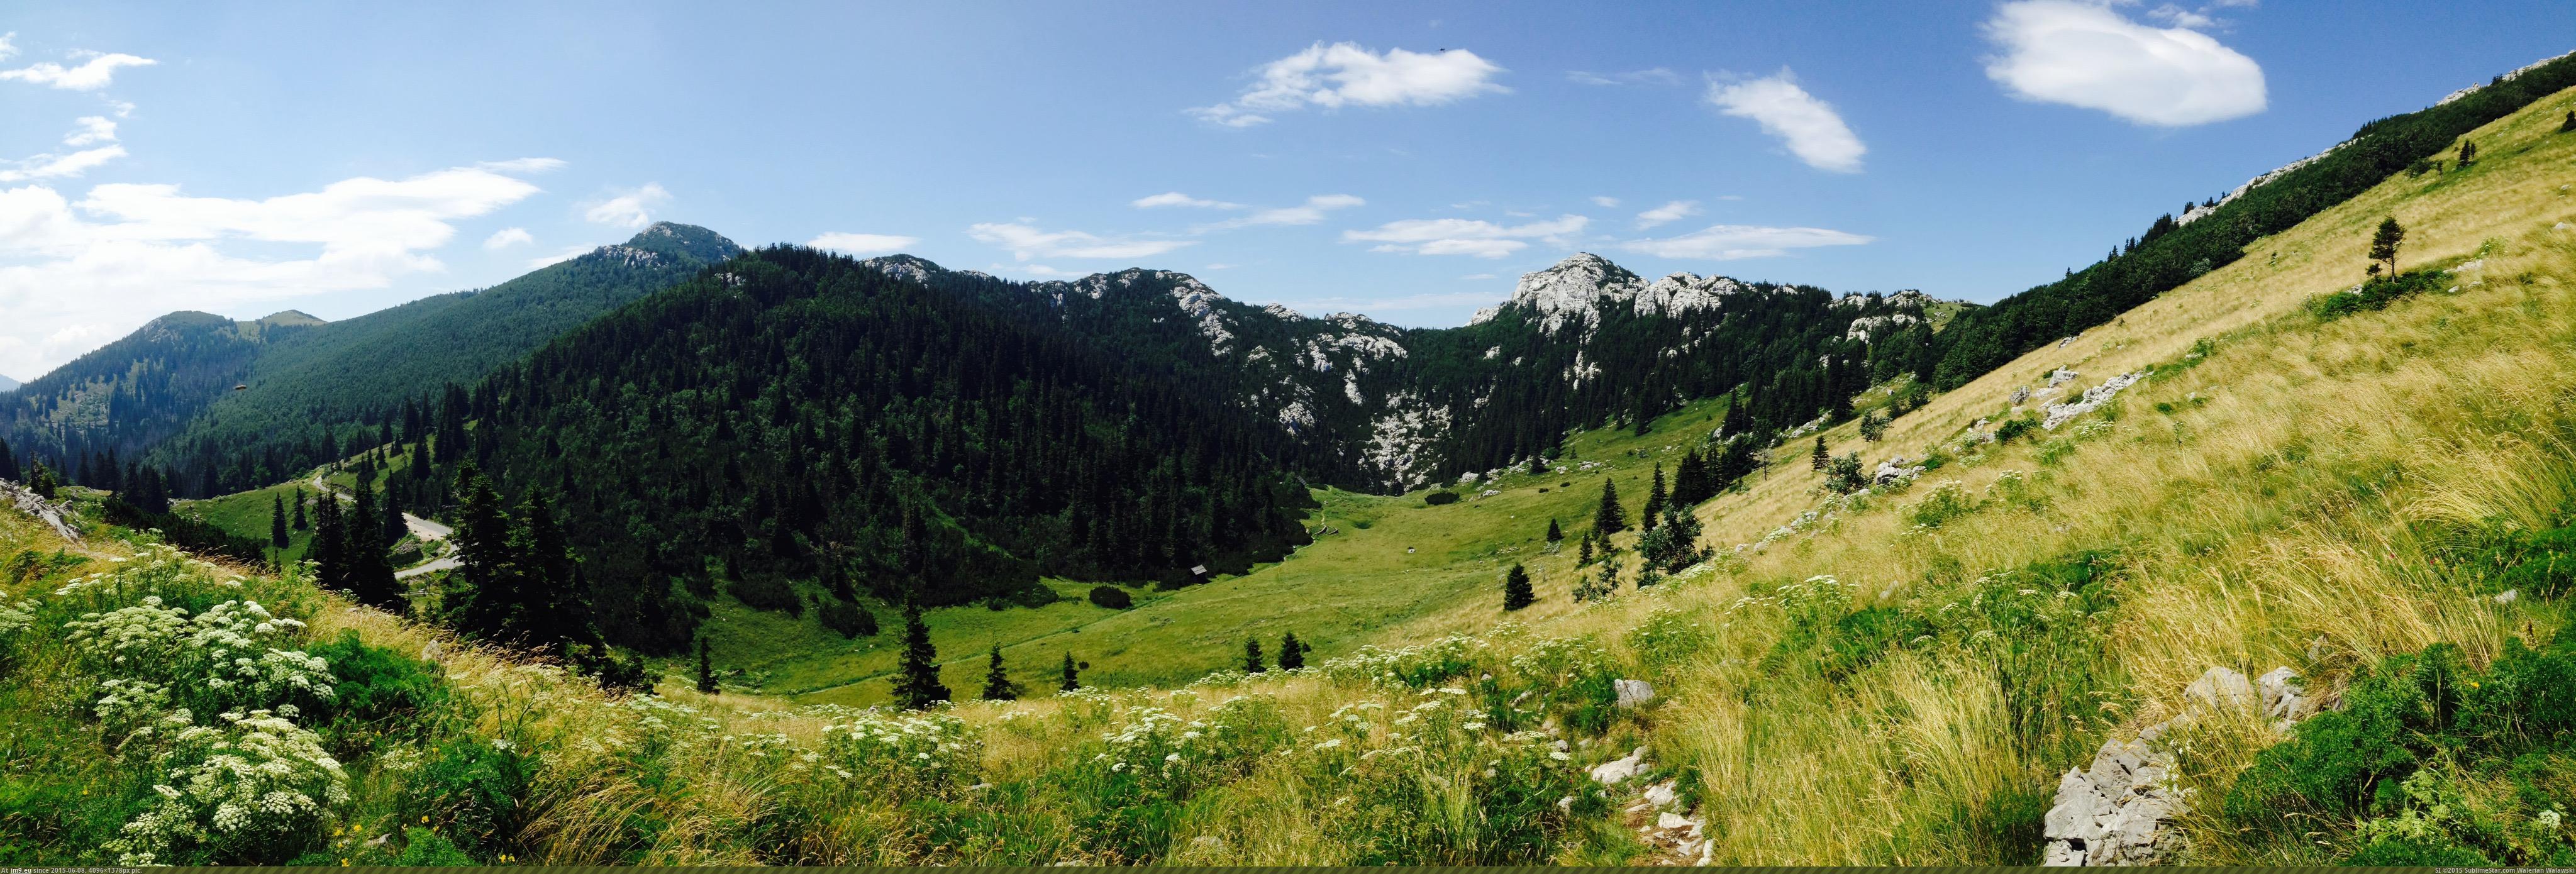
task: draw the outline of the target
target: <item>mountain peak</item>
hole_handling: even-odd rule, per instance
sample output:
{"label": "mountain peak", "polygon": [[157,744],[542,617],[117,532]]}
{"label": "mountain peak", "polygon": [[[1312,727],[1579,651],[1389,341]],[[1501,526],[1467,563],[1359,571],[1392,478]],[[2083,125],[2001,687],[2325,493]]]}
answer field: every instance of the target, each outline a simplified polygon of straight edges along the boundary
{"label": "mountain peak", "polygon": [[744,250],[732,241],[704,227],[670,222],[657,222],[641,231],[625,243],[626,247],[691,261],[713,263],[733,257]]}
{"label": "mountain peak", "polygon": [[261,325],[279,326],[310,326],[326,324],[324,320],[298,310],[288,309],[261,318],[255,321]]}

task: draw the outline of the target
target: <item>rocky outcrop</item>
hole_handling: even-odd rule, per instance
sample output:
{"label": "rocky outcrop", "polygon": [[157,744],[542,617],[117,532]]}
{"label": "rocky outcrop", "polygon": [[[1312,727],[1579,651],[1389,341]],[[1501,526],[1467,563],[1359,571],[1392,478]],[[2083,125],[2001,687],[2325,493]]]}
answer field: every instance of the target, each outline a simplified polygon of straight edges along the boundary
{"label": "rocky outcrop", "polygon": [[2107,740],[2086,769],[2071,768],[2060,779],[2053,806],[2044,817],[2043,866],[2140,865],[2168,862],[2181,844],[2170,823],[2188,809],[2182,794],[2171,780],[2172,756],[2162,747],[2166,734],[2207,716],[2227,712],[2259,714],[2274,719],[2279,731],[2317,711],[2317,703],[2289,667],[2277,667],[2251,683],[2240,671],[2214,666],[2186,688],[2183,713],[2141,731],[2135,740]]}
{"label": "rocky outcrop", "polygon": [[31,489],[18,483],[0,480],[0,497],[20,511],[44,523],[65,539],[78,544],[81,540],[78,530],[69,523],[73,516],[68,506],[48,501],[40,497]]}
{"label": "rocky outcrop", "polygon": [[1899,454],[1883,461],[1872,474],[1872,486],[1890,485],[1910,481],[1924,473],[1925,469],[1922,465],[1908,465],[1909,459]]}
{"label": "rocky outcrop", "polygon": [[[2114,377],[2095,387],[2087,390],[2078,398],[2063,402],[2049,404],[2043,407],[2045,418],[2042,424],[2043,429],[2053,430],[2066,421],[2095,409],[2126,388],[2146,378],[2148,371],[2140,371]],[[2052,385],[2059,381],[2053,374]]]}
{"label": "rocky outcrop", "polygon": [[1656,692],[1650,684],[1641,680],[1615,679],[1613,684],[1616,696],[1616,706],[1623,709],[1640,707],[1656,699]]}

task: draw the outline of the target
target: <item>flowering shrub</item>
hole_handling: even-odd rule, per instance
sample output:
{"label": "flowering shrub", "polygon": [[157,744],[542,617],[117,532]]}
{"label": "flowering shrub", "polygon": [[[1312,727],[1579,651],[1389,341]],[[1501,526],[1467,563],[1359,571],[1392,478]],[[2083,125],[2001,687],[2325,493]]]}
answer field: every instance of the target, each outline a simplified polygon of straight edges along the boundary
{"label": "flowering shrub", "polygon": [[1532,863],[1549,858],[1568,821],[1607,813],[1607,801],[1557,742],[1536,731],[1505,734],[1490,730],[1482,716],[1466,705],[1466,689],[1447,687],[1422,690],[1410,706],[1368,701],[1346,707],[1306,734],[1327,736],[1305,743],[1290,754],[1299,772],[1308,775],[1321,826],[1349,856],[1340,862],[1351,865]]}
{"label": "flowering shrub", "polygon": [[983,745],[970,726],[955,714],[944,712],[890,712],[871,709],[857,712],[822,729],[821,770],[873,793],[884,793],[898,799],[922,797],[949,797],[978,780]]}
{"label": "flowering shrub", "polygon": [[329,702],[335,697],[334,680],[325,659],[293,649],[279,649],[304,627],[298,620],[275,617],[256,602],[227,601],[191,618],[186,610],[165,605],[159,596],[145,596],[143,603],[102,614],[88,613],[66,625],[72,632],[66,639],[94,671],[112,678],[164,683],[181,704],[203,713],[247,708],[264,709]]}
{"label": "flowering shrub", "polygon": [[291,859],[322,840],[327,832],[328,807],[348,800],[348,780],[339,763],[324,752],[317,736],[268,710],[221,714],[228,727],[190,726],[176,729],[156,764],[166,769],[166,781],[152,787],[160,800],[125,825],[119,837],[106,845],[122,864],[253,864]]}
{"label": "flowering shrub", "polygon": [[1542,715],[1554,713],[1566,729],[1595,734],[1607,730],[1615,715],[1616,691],[1614,683],[1617,673],[1609,653],[1590,638],[1550,638],[1534,643],[1508,661],[1511,672],[1536,701],[1529,708]]}
{"label": "flowering shrub", "polygon": [[1700,623],[1691,621],[1683,610],[1668,606],[1659,606],[1652,610],[1646,620],[1630,630],[1626,637],[1629,647],[1650,665],[1667,666],[1678,664],[1696,654],[1713,642],[1713,634]]}
{"label": "flowering shrub", "polygon": [[1474,638],[1454,634],[1435,642],[1391,651],[1373,646],[1365,646],[1355,653],[1327,661],[1321,668],[1327,677],[1338,680],[1388,684],[1412,688],[1419,688],[1466,674],[1473,666],[1475,653],[1485,644]]}

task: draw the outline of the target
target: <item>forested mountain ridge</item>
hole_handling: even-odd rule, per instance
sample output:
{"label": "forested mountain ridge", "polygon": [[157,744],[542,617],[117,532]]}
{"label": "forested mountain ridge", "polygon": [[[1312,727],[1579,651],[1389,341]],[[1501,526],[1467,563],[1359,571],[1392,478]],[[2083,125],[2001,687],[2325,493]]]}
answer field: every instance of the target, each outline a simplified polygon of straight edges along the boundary
{"label": "forested mountain ridge", "polygon": [[847,608],[860,592],[937,604],[1053,598],[1037,575],[1185,581],[1195,566],[1238,572],[1306,540],[1295,512],[1307,499],[1284,474],[1285,433],[1187,385],[1138,368],[1117,350],[847,258],[793,246],[744,254],[578,328],[468,389],[453,388],[405,416],[402,452],[415,461],[392,486],[408,506],[438,506],[470,462],[514,500],[540,488],[562,494],[567,536],[578,547],[595,618],[613,640],[659,650],[681,645],[719,585],[752,607],[799,611],[816,595],[794,584],[815,580]]}
{"label": "forested mountain ridge", "polygon": [[434,296],[328,325],[263,350],[241,376],[247,389],[217,397],[183,429],[152,445],[152,461],[183,473],[180,479],[190,493],[211,494],[274,483],[320,462],[345,457],[337,446],[372,445],[403,399],[447,383],[470,383],[592,318],[694,274],[741,251],[739,246],[707,229],[665,222],[648,227],[623,244],[604,246],[485,289]]}
{"label": "forested mountain ridge", "polygon": [[1918,292],[1835,296],[1817,288],[1678,273],[1650,283],[1594,254],[1582,253],[1522,279],[1512,299],[1459,328],[1407,330],[1347,312],[1309,318],[1283,306],[1259,307],[1231,300],[1186,273],[1135,269],[1065,281],[1014,284],[976,271],[948,271],[911,255],[870,259],[874,268],[1055,324],[1119,349],[1134,367],[1184,378],[1273,423],[1295,442],[1289,460],[1307,475],[1354,488],[1399,490],[1553,454],[1565,432],[1650,418],[1683,401],[1744,390],[1748,418],[1732,429],[1765,434],[1837,411],[1870,384],[1915,370],[1931,333],[1925,310],[1934,301]]}
{"label": "forested mountain ridge", "polygon": [[239,321],[209,313],[185,311],[159,317],[126,336],[0,395],[0,439],[21,455],[51,460],[55,467],[68,473],[95,456],[134,460],[155,443],[182,429],[247,375],[258,358],[277,345],[292,342],[326,323],[291,309],[255,321]]}
{"label": "forested mountain ridge", "polygon": [[4,375],[0,375],[0,392],[12,391],[19,387],[22,383]]}

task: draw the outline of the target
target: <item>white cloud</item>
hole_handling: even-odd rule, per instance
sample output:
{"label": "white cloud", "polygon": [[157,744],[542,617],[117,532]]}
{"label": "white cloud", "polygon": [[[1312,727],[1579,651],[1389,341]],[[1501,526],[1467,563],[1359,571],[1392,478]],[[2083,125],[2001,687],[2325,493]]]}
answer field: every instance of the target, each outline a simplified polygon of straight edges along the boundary
{"label": "white cloud", "polygon": [[1071,278],[1090,275],[1079,271],[1062,270],[1044,265],[1032,264],[1015,264],[1011,265],[993,264],[987,267],[984,272],[1000,275],[1015,274],[1062,278]]}
{"label": "white cloud", "polygon": [[920,242],[918,237],[898,235],[842,232],[826,232],[810,240],[806,245],[813,248],[829,250],[851,255],[871,254],[895,252]]}
{"label": "white cloud", "polygon": [[0,183],[37,179],[71,177],[128,154],[122,146],[111,145],[100,148],[85,150],[67,155],[42,154],[14,162],[14,169],[0,170]]}
{"label": "white cloud", "polygon": [[479,168],[504,173],[532,174],[552,171],[566,166],[566,162],[560,159],[545,157],[529,157],[500,161],[478,162],[475,166]]}
{"label": "white cloud", "polygon": [[1866,148],[1831,106],[1800,88],[1786,68],[1772,76],[1742,81],[1712,82],[1706,99],[1726,115],[1756,120],[1765,132],[1781,139],[1785,148],[1811,167],[1836,172],[1859,172]]}
{"label": "white cloud", "polygon": [[16,34],[12,32],[0,33],[0,61],[4,61],[14,56],[18,52],[13,41]]}
{"label": "white cloud", "polygon": [[1319,41],[1306,50],[1262,66],[1259,80],[1233,101],[1186,110],[1209,123],[1238,128],[1269,122],[1268,114],[1314,106],[1333,110],[1345,106],[1387,107],[1440,105],[1486,93],[1509,93],[1509,89],[1488,81],[1505,70],[1463,48],[1421,53],[1398,48],[1376,53],[1349,41],[1327,45]]}
{"label": "white cloud", "polygon": [[85,62],[75,67],[68,68],[46,61],[15,70],[0,70],[0,80],[16,80],[68,90],[93,91],[111,84],[115,69],[122,67],[155,65],[157,61],[126,54],[90,54]]}
{"label": "white cloud", "polygon": [[1017,261],[1025,262],[1034,257],[1051,257],[1113,259],[1129,259],[1151,257],[1192,245],[1194,241],[1109,238],[1078,231],[1047,232],[1025,223],[978,223],[968,229],[969,236],[977,241],[1009,250]]}
{"label": "white cloud", "polygon": [[1602,86],[1613,86],[1634,84],[1678,85],[1682,78],[1672,70],[1661,67],[1620,73],[1598,74],[1586,71],[1570,71],[1566,74],[1568,79],[1579,84]]}
{"label": "white cloud", "polygon": [[1636,221],[1636,227],[1641,230],[1648,229],[1702,213],[1696,201],[1681,201],[1677,200],[1638,214]]}
{"label": "white cloud", "polygon": [[2209,29],[2217,24],[2217,20],[2203,12],[2188,9],[2168,3],[2151,10],[2147,13],[2149,17],[2176,27],[2194,29]]}
{"label": "white cloud", "polygon": [[1590,198],[1591,202],[1598,206],[1606,208],[1616,208],[1623,202],[1618,198],[1606,196],[1595,196]]}
{"label": "white cloud", "polygon": [[496,232],[485,239],[481,246],[487,250],[497,250],[516,245],[532,244],[534,240],[533,235],[524,227],[509,227]]}
{"label": "white cloud", "polygon": [[1560,246],[1585,228],[1590,220],[1582,215],[1566,215],[1554,220],[1507,226],[1484,221],[1452,218],[1398,220],[1370,230],[1350,230],[1342,232],[1344,242],[1378,242],[1370,251],[1439,255],[1464,255],[1486,258],[1501,258],[1527,247],[1529,239],[1541,239]]}
{"label": "white cloud", "polygon": [[1195,198],[1177,191],[1173,191],[1136,199],[1129,204],[1135,208],[1184,207],[1228,210],[1244,208],[1241,204],[1207,199]]}
{"label": "white cloud", "polygon": [[629,191],[591,205],[585,210],[584,217],[591,222],[612,227],[641,228],[651,223],[651,210],[670,199],[670,193],[657,183],[648,182],[640,188]]}
{"label": "white cloud", "polygon": [[[0,371],[35,374],[164,312],[179,309],[223,310],[244,303],[273,301],[324,292],[387,287],[396,276],[445,269],[429,252],[452,241],[455,220],[488,214],[538,193],[533,184],[477,168],[461,167],[392,180],[361,177],[336,182],[315,191],[258,199],[195,197],[170,184],[112,184],[95,186],[76,203],[43,183],[0,189],[0,311],[11,315],[0,327]],[[235,242],[264,243],[258,257],[228,251]],[[276,251],[278,245],[314,247],[301,257]]]}
{"label": "white cloud", "polygon": [[74,131],[66,136],[63,143],[68,146],[77,147],[101,143],[111,143],[117,140],[117,123],[103,117],[95,116],[89,116],[76,119]]}
{"label": "white cloud", "polygon": [[1291,207],[1264,209],[1242,217],[1206,225],[1196,229],[1202,231],[1266,225],[1309,225],[1322,222],[1329,211],[1364,205],[1366,200],[1356,196],[1344,194],[1310,196],[1303,205]]}
{"label": "white cloud", "polygon": [[1459,277],[1461,281],[1488,280],[1492,280],[1500,278],[1497,274],[1489,273],[1477,273],[1475,274],[1470,274]]}
{"label": "white cloud", "polygon": [[1785,228],[1735,225],[1715,225],[1702,230],[1671,238],[1634,240],[1618,244],[1621,249],[1660,257],[1680,259],[1727,260],[1784,255],[1791,249],[1864,244],[1874,241],[1872,237],[1827,229],[1800,227]]}
{"label": "white cloud", "polygon": [[2176,27],[2158,28],[2134,23],[2108,7],[2070,0],[2019,0],[2001,5],[1984,28],[2002,54],[1987,61],[1986,73],[2015,98],[2101,110],[2137,124],[2167,127],[2192,126],[2251,115],[2266,109],[2266,82],[2260,65],[2175,17]]}

